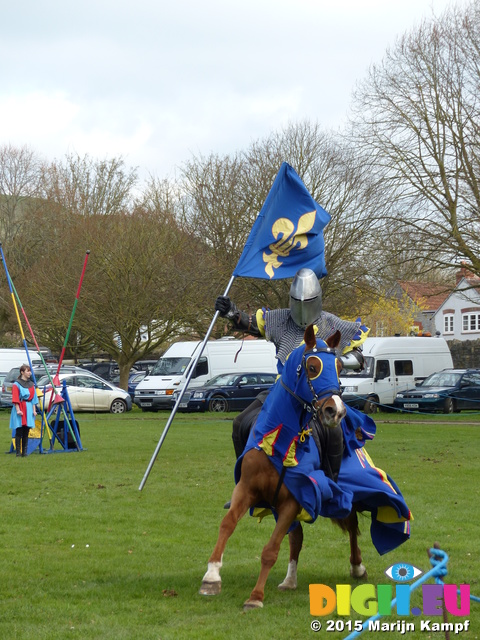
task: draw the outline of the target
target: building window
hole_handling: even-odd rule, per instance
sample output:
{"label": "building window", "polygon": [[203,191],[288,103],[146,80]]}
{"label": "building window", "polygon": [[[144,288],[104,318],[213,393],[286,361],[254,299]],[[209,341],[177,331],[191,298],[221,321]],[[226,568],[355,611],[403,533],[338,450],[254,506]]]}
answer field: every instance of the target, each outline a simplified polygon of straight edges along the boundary
{"label": "building window", "polygon": [[465,313],[462,317],[462,330],[464,333],[473,332],[480,332],[480,313]]}
{"label": "building window", "polygon": [[452,314],[448,314],[444,316],[444,334],[449,334],[454,333],[454,315]]}

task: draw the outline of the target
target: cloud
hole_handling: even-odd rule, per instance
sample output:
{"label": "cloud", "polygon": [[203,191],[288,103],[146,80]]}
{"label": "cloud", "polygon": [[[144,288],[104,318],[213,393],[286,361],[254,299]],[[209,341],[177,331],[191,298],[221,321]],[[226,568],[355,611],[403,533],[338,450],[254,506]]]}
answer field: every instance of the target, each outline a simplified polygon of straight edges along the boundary
{"label": "cloud", "polygon": [[60,157],[71,150],[100,157],[121,155],[144,171],[163,176],[194,154],[233,153],[291,121],[310,119],[328,127],[342,125],[355,82],[363,77],[372,61],[380,61],[385,50],[400,35],[434,10],[439,13],[449,4],[447,0],[405,0],[396,3],[383,0],[296,0],[230,0],[178,0],[173,3],[160,0],[88,0],[74,5],[57,0],[18,0],[3,7],[2,16],[7,28],[1,38],[2,82],[0,89],[0,143],[26,144],[48,157]]}

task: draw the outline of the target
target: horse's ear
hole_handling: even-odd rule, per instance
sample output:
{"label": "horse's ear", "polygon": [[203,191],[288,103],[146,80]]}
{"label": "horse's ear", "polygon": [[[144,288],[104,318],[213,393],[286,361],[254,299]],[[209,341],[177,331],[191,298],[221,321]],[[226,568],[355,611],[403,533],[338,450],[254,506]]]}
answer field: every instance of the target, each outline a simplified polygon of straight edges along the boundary
{"label": "horse's ear", "polygon": [[326,341],[328,347],[333,348],[333,349],[337,347],[340,342],[341,334],[339,330],[336,330],[334,334],[329,337]]}
{"label": "horse's ear", "polygon": [[305,346],[306,344],[305,350],[312,350],[316,345],[316,341],[315,334],[313,326],[313,324],[309,324],[306,328],[304,335]]}

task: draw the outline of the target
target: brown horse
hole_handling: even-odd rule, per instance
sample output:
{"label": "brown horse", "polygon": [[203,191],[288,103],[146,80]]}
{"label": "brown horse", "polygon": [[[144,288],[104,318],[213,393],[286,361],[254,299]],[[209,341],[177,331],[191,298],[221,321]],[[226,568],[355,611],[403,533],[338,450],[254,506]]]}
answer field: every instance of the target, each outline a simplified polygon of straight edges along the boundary
{"label": "brown horse", "polygon": [[[343,531],[348,533],[350,545],[350,575],[354,578],[363,580],[367,580],[367,573],[366,568],[363,564],[360,549],[358,545],[358,537],[360,533],[358,525],[358,512],[354,504],[351,513],[344,519],[332,519],[332,522],[340,527]],[[299,557],[303,544],[303,530],[300,523],[294,530],[289,533],[289,542],[290,554],[286,577],[277,587],[281,590],[295,590],[297,587],[297,570]]]}
{"label": "brown horse", "polygon": [[[303,506],[291,493],[283,480],[286,466],[279,472],[263,448],[251,448],[247,450],[241,461],[241,474],[233,492],[230,509],[221,522],[219,535],[200,588],[200,595],[218,595],[222,589],[220,573],[224,549],[238,522],[252,506],[266,503],[274,508],[277,516],[274,530],[261,555],[261,570],[256,584],[244,606],[245,610],[263,607],[264,591],[268,575],[277,559],[281,543],[295,520],[299,519]],[[298,447],[308,432],[301,426],[308,412],[315,414],[318,421],[327,428],[337,427],[345,415],[346,410],[339,396],[338,381],[339,361],[332,355],[341,338],[338,331],[324,343],[315,339],[313,327],[308,326],[305,333],[305,347],[299,347],[290,354],[280,380],[275,386],[276,398],[281,397],[281,415],[295,417],[291,424],[280,424],[279,429],[290,428]],[[289,535],[291,552],[289,570],[292,575],[287,577],[279,588],[288,589],[296,588],[296,567],[303,540],[302,526],[296,526]],[[352,564],[361,565],[360,552],[356,543],[356,513],[345,521],[344,526],[351,532]],[[293,389],[288,386],[293,376],[297,380]],[[267,402],[262,411],[268,411],[271,405]],[[272,397],[271,402],[279,401]]]}

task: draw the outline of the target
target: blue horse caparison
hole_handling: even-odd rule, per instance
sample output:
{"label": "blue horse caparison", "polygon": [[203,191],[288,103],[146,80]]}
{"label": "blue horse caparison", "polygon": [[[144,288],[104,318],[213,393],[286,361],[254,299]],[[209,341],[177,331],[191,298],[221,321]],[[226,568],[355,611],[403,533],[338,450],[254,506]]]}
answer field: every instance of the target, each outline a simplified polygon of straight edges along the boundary
{"label": "blue horse caparison", "polygon": [[[333,351],[341,338],[338,332],[326,342],[315,340],[313,326],[308,326],[305,332],[305,345],[294,350],[288,358],[280,380],[276,383],[258,417],[244,453],[237,462],[236,471],[237,483],[233,492],[230,509],[222,521],[216,545],[210,558],[200,591],[201,595],[217,595],[221,589],[220,571],[224,549],[240,518],[251,508],[271,508],[276,518],[274,531],[261,556],[261,570],[256,584],[244,606],[245,610],[263,606],[265,584],[270,570],[276,561],[281,542],[296,519],[313,522],[324,506],[339,518],[348,515],[351,505],[349,501],[345,501],[337,485],[320,470],[320,455],[310,435],[308,424],[312,414],[316,413],[319,421],[332,427],[337,426],[345,415],[345,407],[339,398],[338,363]],[[284,479],[279,487],[280,473]]]}

